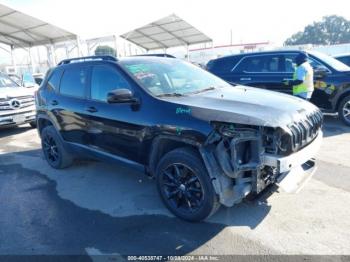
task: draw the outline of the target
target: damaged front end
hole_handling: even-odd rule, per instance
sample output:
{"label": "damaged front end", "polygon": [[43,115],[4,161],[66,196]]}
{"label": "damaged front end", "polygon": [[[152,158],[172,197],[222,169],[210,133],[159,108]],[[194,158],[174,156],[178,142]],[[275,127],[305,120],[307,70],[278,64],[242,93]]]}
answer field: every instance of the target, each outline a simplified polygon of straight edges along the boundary
{"label": "damaged front end", "polygon": [[[295,123],[286,129],[267,127],[261,127],[245,125],[216,122],[212,123],[214,130],[208,138],[205,144],[201,149],[201,153],[209,173],[212,178],[213,184],[222,204],[226,206],[230,207],[239,202],[250,194],[258,194],[270,184],[280,182],[287,177],[304,175],[305,171],[314,167],[314,165],[310,159],[314,156],[318,149],[322,138],[322,132],[320,131],[322,123],[322,117],[318,113],[316,117],[312,116],[314,122],[306,121]],[[299,127],[299,133],[295,133],[295,126]],[[298,178],[300,181],[305,179]]]}

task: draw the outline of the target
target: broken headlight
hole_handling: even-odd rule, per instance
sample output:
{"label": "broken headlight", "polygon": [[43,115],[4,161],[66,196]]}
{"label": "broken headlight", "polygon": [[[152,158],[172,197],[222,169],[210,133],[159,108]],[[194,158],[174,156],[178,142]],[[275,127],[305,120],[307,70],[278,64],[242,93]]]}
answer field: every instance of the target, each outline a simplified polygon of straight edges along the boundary
{"label": "broken headlight", "polygon": [[263,129],[263,147],[265,148],[265,152],[271,154],[286,155],[290,153],[291,151],[291,135],[287,132],[280,128],[274,129],[276,128],[267,127]]}

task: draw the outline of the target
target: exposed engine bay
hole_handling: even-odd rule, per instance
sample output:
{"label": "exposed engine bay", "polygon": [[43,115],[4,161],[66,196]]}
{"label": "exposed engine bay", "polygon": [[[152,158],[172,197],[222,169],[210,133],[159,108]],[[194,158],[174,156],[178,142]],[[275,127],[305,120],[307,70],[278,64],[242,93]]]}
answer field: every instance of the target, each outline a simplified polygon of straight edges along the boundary
{"label": "exposed engine bay", "polygon": [[220,123],[220,122],[213,123],[215,131],[209,136],[201,151],[205,163],[212,178],[213,184],[222,204],[229,207],[237,203],[250,194],[258,194],[269,185],[275,183],[279,177],[286,176],[289,171],[306,163],[311,167],[310,160],[318,149],[319,143],[314,141],[323,139],[321,130],[322,122],[322,116],[318,111],[313,114],[308,116],[302,121],[298,123],[292,123],[287,130],[282,128],[260,127],[237,124]]}

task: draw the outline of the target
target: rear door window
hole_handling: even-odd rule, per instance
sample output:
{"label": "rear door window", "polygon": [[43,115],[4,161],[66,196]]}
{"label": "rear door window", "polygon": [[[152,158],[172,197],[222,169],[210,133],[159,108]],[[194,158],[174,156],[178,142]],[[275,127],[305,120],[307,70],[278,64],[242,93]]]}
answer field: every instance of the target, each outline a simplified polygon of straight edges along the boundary
{"label": "rear door window", "polygon": [[282,61],[282,57],[281,56],[277,54],[278,55],[268,55],[250,56],[243,58],[236,68],[235,67],[235,71],[250,73],[274,73],[281,72]]}
{"label": "rear door window", "polygon": [[59,88],[60,81],[62,73],[60,70],[54,70],[49,79],[48,80],[47,85],[47,89],[51,91],[57,91]]}
{"label": "rear door window", "polygon": [[85,96],[85,92],[88,79],[88,68],[86,67],[73,67],[75,68],[70,68],[65,70],[62,77],[60,85],[60,92],[61,94],[79,98],[84,98]]}

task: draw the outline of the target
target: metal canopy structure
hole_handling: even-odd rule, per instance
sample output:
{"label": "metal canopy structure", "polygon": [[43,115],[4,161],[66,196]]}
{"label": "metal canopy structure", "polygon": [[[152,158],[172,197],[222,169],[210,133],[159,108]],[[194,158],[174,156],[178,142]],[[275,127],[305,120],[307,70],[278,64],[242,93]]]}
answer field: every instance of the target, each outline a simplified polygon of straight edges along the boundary
{"label": "metal canopy structure", "polygon": [[13,9],[2,4],[0,4],[0,43],[3,43],[9,45],[13,48],[18,48],[31,47],[40,45],[53,44],[57,42],[65,41],[70,40],[77,39],[76,35],[65,30],[33,17]]}
{"label": "metal canopy structure", "polygon": [[184,46],[184,45],[188,46],[194,44],[212,42],[212,39],[176,15],[173,14],[166,17],[131,31],[120,36],[123,38],[147,50],[161,49],[165,49],[171,47]]}

